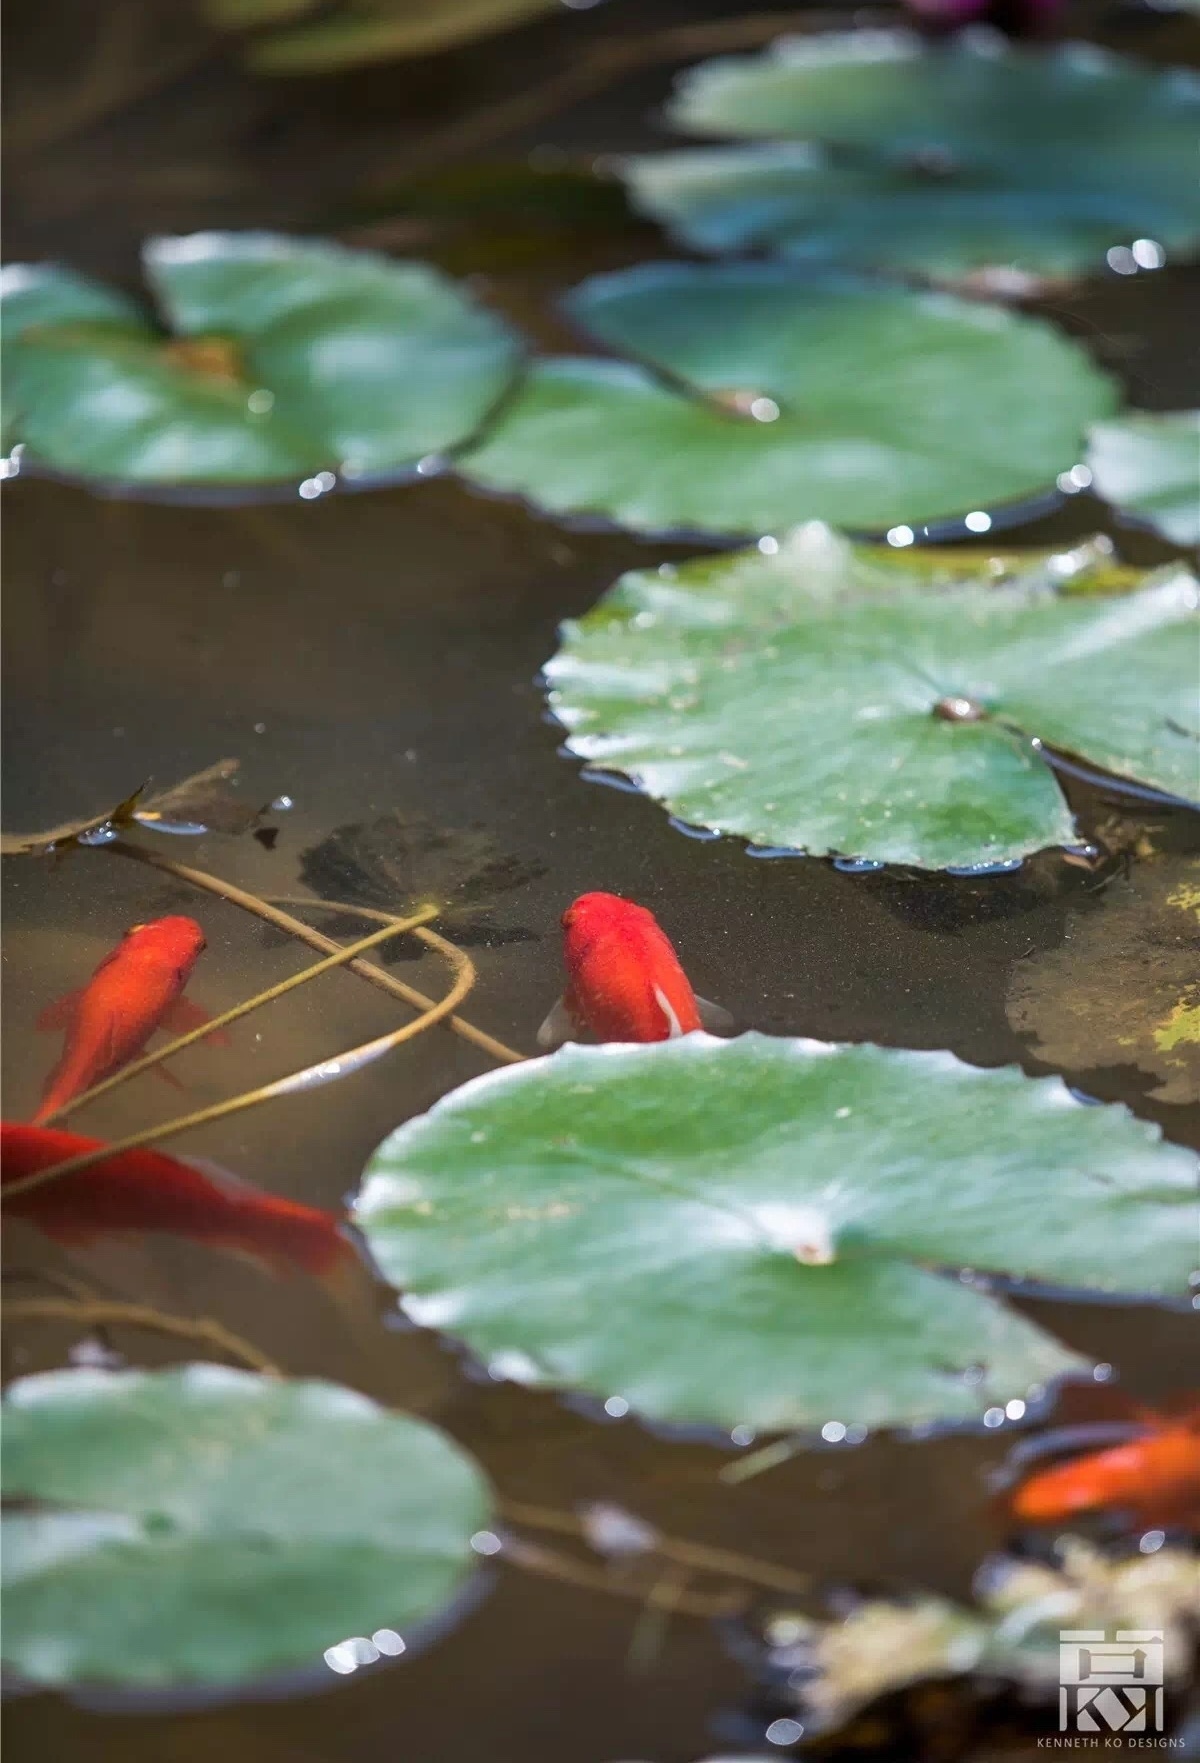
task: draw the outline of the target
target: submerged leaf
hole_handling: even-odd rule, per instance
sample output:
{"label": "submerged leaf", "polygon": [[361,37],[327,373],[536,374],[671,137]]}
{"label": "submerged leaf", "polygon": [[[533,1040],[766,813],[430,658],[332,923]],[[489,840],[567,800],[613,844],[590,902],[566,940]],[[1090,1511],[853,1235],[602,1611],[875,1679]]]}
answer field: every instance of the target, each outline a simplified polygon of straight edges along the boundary
{"label": "submerged leaf", "polygon": [[1090,432],[1087,460],[1095,493],[1113,504],[1119,512],[1152,527],[1176,545],[1200,545],[1200,410],[1160,413],[1130,412],[1122,417],[1094,425]]}
{"label": "submerged leaf", "polygon": [[1156,1080],[1147,1093],[1159,1102],[1200,1103],[1200,859],[1146,861],[1108,882],[1096,898],[1069,916],[1062,945],[1016,965],[1006,1008],[1012,1028],[1029,1037],[1031,1053],[1057,1068],[1080,1074],[1106,1067],[1131,1066]]}
{"label": "submerged leaf", "polygon": [[136,824],[155,831],[240,833],[255,825],[266,809],[248,804],[235,793],[239,759],[224,759],[173,786],[147,794],[148,783],[143,784],[116,807],[33,834],[0,834],[0,855],[50,855],[73,843],[88,845],[108,843],[123,829]]}
{"label": "submerged leaf", "polygon": [[466,475],[492,489],[521,493],[554,512],[602,513],[632,528],[757,532],[813,515],[861,531],[929,521],[1016,500],[1042,490],[1078,458],[1084,429],[1114,403],[1113,386],[1076,345],[1043,323],[996,308],[838,274],[814,274],[780,265],[653,263],[584,281],[567,299],[567,312],[591,337],[627,359],[556,357],[538,361],[482,442],[462,461]]}
{"label": "submerged leaf", "polygon": [[969,33],[936,47],[907,30],[860,30],[777,40],[765,53],[701,63],[684,74],[668,116],[676,128],[690,133],[740,136],[762,144],[637,156],[621,165],[636,204],[693,246],[720,252],[764,249],[810,260],[833,260],[955,281],[981,281],[1001,291],[1028,292],[1044,281],[1099,271],[1113,246],[1131,255],[1131,267],[1159,268],[1169,255],[1200,245],[1200,196],[1187,159],[1200,119],[1200,83],[1187,69],[1154,70],[1080,43],[1049,50],[1006,45],[998,38]]}
{"label": "submerged leaf", "polygon": [[[245,62],[256,74],[291,75],[330,73],[379,62],[427,55],[513,28],[540,14],[557,10],[558,0],[437,0],[433,6],[426,0],[351,0],[350,4],[323,13],[322,17],[266,36],[248,46]],[[279,10],[280,0],[254,0],[255,7],[263,13]],[[215,14],[228,9],[231,0],[208,0]],[[249,0],[238,0],[239,11],[249,10]],[[289,12],[309,10],[292,2]]]}
{"label": "submerged leaf", "polygon": [[352,251],[328,242],[260,233],[208,233],[150,240],[143,249],[144,269],[173,337],[165,337],[129,304],[55,266],[9,266],[0,282],[4,321],[6,445],[23,444],[28,462],[87,477],[151,484],[246,484],[293,480],[319,470],[361,477],[408,471],[424,456],[458,445],[474,431],[515,373],[519,346],[507,327],[431,266]]}
{"label": "submerged leaf", "polygon": [[419,1624],[443,1610],[471,1571],[470,1535],[488,1518],[488,1492],[476,1465],[440,1432],[414,1419],[389,1413],[358,1393],[323,1382],[288,1382],[206,1364],[159,1372],[58,1371],[11,1385],[4,1404],[4,1496],[40,1502],[45,1509],[7,1513],[3,1521],[4,1660],[41,1685],[99,1681],[140,1686],[243,1682],[280,1667],[317,1664],[324,1649],[346,1634]]}
{"label": "submerged leaf", "polygon": [[746,1036],[727,1042],[696,1035],[652,1045],[568,1049],[467,1084],[384,1141],[370,1162],[353,1217],[413,1319],[457,1335],[500,1376],[620,1399],[653,1420],[762,1428],[819,1427],[832,1418],[866,1426],[972,1418],[1084,1362],[957,1270],[972,1268],[1107,1292],[1182,1294],[1195,1256],[1195,1160],[1121,1109],[1077,1105],[1057,1079],[1029,1080],[1014,1069],[976,1071],[947,1055]]}
{"label": "submerged leaf", "polygon": [[545,670],[552,708],[568,730],[570,751],[602,767],[623,771],[682,820],[769,846],[939,868],[1005,862],[1077,837],[1071,813],[1034,740],[1081,755],[1108,771],[1187,797],[1199,796],[1195,643],[1200,597],[1195,580],[1179,566],[1146,578],[1141,592],[1116,599],[1054,592],[1055,582],[1081,586],[1090,574],[1085,552],[1006,554],[864,547],[814,523],[760,549],[624,576],[583,619],[564,624],[562,645]]}

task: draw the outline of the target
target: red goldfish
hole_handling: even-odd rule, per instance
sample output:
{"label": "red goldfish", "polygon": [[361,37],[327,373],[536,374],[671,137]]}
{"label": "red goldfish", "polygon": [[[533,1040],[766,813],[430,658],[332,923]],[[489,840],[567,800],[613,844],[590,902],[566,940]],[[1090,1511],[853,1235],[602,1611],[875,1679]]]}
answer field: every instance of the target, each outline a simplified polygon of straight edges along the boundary
{"label": "red goldfish", "polygon": [[97,968],[87,985],[50,1005],[37,1020],[38,1029],[66,1029],[63,1053],[45,1085],[42,1103],[33,1120],[39,1123],[140,1054],[151,1034],[161,1025],[182,1034],[208,1020],[206,1011],[180,997],[206,941],[200,926],[190,917],[172,916],[132,927]]}
{"label": "red goldfish", "polygon": [[724,1010],[695,995],[672,945],[649,910],[610,893],[594,892],[578,897],[563,915],[564,957],[569,977],[567,990],[551,1011],[537,1034],[538,1045],[548,1050],[587,1033],[602,1041],[658,1042],[700,1030],[728,1031],[733,1021]]}
{"label": "red goldfish", "polygon": [[[299,1271],[321,1279],[356,1254],[335,1215],[263,1192],[212,1165],[181,1160],[147,1147],[123,1151],[86,1169],[64,1175],[5,1202],[4,1211],[24,1219],[64,1246],[85,1246],[105,1235],[129,1232],[170,1233],[229,1252],[247,1254],[271,1272],[285,1274]],[[0,1126],[0,1177],[4,1186],[69,1158],[101,1148],[101,1141],[54,1129],[4,1121]]]}
{"label": "red goldfish", "polygon": [[1054,1466],[1031,1476],[1014,1493],[1009,1504],[1015,1517],[1031,1523],[1057,1523],[1076,1514],[1108,1508],[1124,1510],[1144,1524],[1200,1523],[1200,1411],[1183,1418],[1149,1417],[1144,1435]]}

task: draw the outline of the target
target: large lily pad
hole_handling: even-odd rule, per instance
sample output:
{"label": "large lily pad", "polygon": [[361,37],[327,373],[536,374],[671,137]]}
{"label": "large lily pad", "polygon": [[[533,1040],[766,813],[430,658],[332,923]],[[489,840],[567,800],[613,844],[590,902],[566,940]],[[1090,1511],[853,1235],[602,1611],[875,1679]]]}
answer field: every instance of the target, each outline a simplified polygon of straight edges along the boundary
{"label": "large lily pad", "polygon": [[320,242],[259,233],[214,233],[148,241],[143,253],[145,270],[170,334],[130,304],[54,265],[10,266],[0,283],[5,349],[5,444],[24,443],[27,461],[72,474],[143,484],[245,484],[298,479],[322,469],[359,477],[403,473],[426,456],[462,442],[476,429],[515,373],[519,346],[507,328],[435,269]]}
{"label": "large lily pad", "polygon": [[623,576],[584,619],[564,624],[562,646],[544,671],[572,752],[602,767],[624,772],[682,820],[768,846],[938,868],[1003,862],[1077,839],[1075,823],[1037,742],[1079,754],[1106,770],[1191,799],[1200,794],[1195,640],[1200,589],[1182,566],[1151,576],[1139,593],[1114,598],[1055,593],[1047,578],[1070,581],[1071,553],[1003,557],[858,547],[815,523],[761,549]]}
{"label": "large lily pad", "polygon": [[208,1364],[161,1372],[70,1370],[29,1378],[12,1385],[4,1401],[4,1496],[36,1501],[45,1509],[7,1513],[3,1522],[4,1658],[30,1680],[48,1684],[100,1681],[136,1685],[239,1682],[278,1668],[317,1663],[323,1650],[347,1634],[419,1623],[443,1610],[471,1570],[470,1536],[488,1517],[488,1493],[475,1465],[438,1431],[331,1384],[272,1380]]}
{"label": "large lily pad", "polygon": [[1018,499],[1045,488],[1079,456],[1084,427],[1113,406],[1114,388],[1077,346],[1046,325],[997,308],[837,274],[815,275],[781,265],[653,263],[585,281],[567,299],[567,313],[602,344],[629,359],[553,358],[538,362],[463,469],[487,487],[522,493],[555,512],[603,513],[633,528],[756,532],[812,515],[861,531],[924,522]]}
{"label": "large lily pad", "polygon": [[1200,859],[1153,859],[1110,881],[1100,895],[1070,916],[1063,944],[1016,965],[1006,1007],[1013,1028],[1031,1037],[1031,1052],[1050,1065],[1079,1074],[1107,1067],[1131,1066],[1155,1080],[1147,1093],[1160,1102],[1200,1103]]}
{"label": "large lily pad", "polygon": [[1150,526],[1177,545],[1200,545],[1200,410],[1153,413],[1135,412],[1095,425],[1090,433],[1087,460],[1096,493],[1134,519]]}
{"label": "large lily pad", "polygon": [[940,279],[966,279],[1000,273],[1015,286],[1102,269],[1108,249],[1141,242],[1131,266],[1160,267],[1166,256],[1200,244],[1200,194],[1188,159],[1200,120],[1200,81],[1185,70],[1156,71],[1078,43],[1049,51],[1006,45],[991,35],[966,33],[950,45],[931,46],[912,32],[871,30],[782,39],[762,54],[703,63],[684,76],[669,118],[685,132],[749,137],[766,145],[632,158],[622,168],[637,203],[690,244],[716,251],[759,249],[899,269]]}
{"label": "large lily pad", "polygon": [[1195,1160],[1121,1109],[1076,1105],[1058,1079],[1028,1080],[1014,1069],[976,1071],[947,1055],[746,1036],[726,1042],[698,1034],[650,1046],[578,1047],[471,1082],[387,1138],[371,1160],[354,1217],[414,1319],[452,1332],[498,1371],[526,1383],[579,1388],[664,1421],[777,1428],[841,1422],[871,1425],[970,1417],[1082,1362],[976,1285],[937,1270],[983,1269],[1112,1292],[1182,1294],[1195,1254]]}

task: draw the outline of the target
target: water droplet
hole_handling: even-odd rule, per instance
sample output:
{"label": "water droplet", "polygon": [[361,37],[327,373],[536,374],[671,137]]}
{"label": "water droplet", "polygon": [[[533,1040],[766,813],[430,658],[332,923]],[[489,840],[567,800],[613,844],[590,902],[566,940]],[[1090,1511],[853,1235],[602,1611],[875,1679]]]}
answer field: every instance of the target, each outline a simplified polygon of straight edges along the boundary
{"label": "water droplet", "polygon": [[801,1723],[790,1717],[784,1717],[773,1720],[768,1726],[764,1735],[768,1743],[778,1746],[790,1746],[802,1738],[805,1730]]}
{"label": "water droplet", "polygon": [[964,524],[969,532],[982,533],[989,531],[992,525],[992,520],[990,515],[984,511],[978,510],[967,513],[964,519]]}
{"label": "water droplet", "polygon": [[1128,246],[1115,246],[1106,251],[1106,260],[1109,266],[1115,273],[1125,276],[1133,275],[1138,272],[1139,265],[1134,253]]}
{"label": "water droplet", "polygon": [[494,1556],[501,1552],[503,1545],[501,1539],[494,1533],[489,1530],[479,1530],[470,1537],[470,1547],[477,1553],[486,1557]]}
{"label": "water droplet", "polygon": [[614,1418],[621,1418],[628,1414],[630,1405],[626,1399],[618,1395],[614,1395],[607,1398],[604,1403],[605,1413]]}
{"label": "water droplet", "polygon": [[780,406],[772,399],[765,396],[759,396],[752,400],[749,407],[750,415],[757,421],[763,423],[769,423],[778,419],[780,415]]}
{"label": "water droplet", "polygon": [[871,873],[882,869],[886,866],[882,861],[863,858],[836,857],[832,861],[832,867],[841,873],[850,874],[860,874]]}
{"label": "water droplet", "polygon": [[1162,1548],[1166,1540],[1164,1531],[1160,1529],[1153,1529],[1143,1533],[1139,1541],[1139,1549],[1141,1553],[1149,1555],[1156,1552]]}
{"label": "water droplet", "polygon": [[757,549],[764,555],[772,556],[778,554],[780,549],[779,542],[775,537],[769,535],[758,539]]}
{"label": "water droplet", "polygon": [[381,1655],[398,1656],[404,1653],[406,1649],[406,1643],[398,1632],[389,1628],[383,1628],[374,1632],[371,1637],[372,1642]]}
{"label": "water droplet", "polygon": [[1094,1381],[1102,1383],[1109,1381],[1114,1377],[1114,1367],[1109,1362],[1100,1362],[1095,1365],[1092,1373]]}
{"label": "water droplet", "polygon": [[756,1435],[755,1429],[746,1425],[738,1425],[733,1428],[730,1434],[731,1443],[741,1448],[747,1447],[754,1442]]}
{"label": "water droplet", "polygon": [[1024,1417],[1026,1410],[1026,1404],[1023,1400],[1015,1398],[1006,1403],[1005,1410],[1006,1417],[1010,1420],[1015,1421]]}
{"label": "water droplet", "polygon": [[1005,1415],[1004,1409],[997,1407],[989,1407],[983,1415],[983,1424],[987,1427],[993,1429],[999,1427],[1004,1423]]}
{"label": "water droplet", "polygon": [[847,1431],[846,1424],[836,1420],[825,1422],[821,1429],[821,1438],[828,1443],[840,1443],[845,1439]]}
{"label": "water droplet", "polygon": [[889,545],[898,548],[906,547],[912,545],[916,539],[913,529],[906,525],[900,525],[887,531],[886,540]]}
{"label": "water droplet", "polygon": [[275,402],[275,396],[271,391],[265,388],[260,388],[251,392],[247,398],[247,408],[253,415],[264,415],[271,410]]}
{"label": "water droplet", "polygon": [[1165,250],[1161,244],[1154,240],[1144,238],[1133,241],[1131,253],[1139,268],[1151,270],[1157,270],[1165,266],[1167,259]]}

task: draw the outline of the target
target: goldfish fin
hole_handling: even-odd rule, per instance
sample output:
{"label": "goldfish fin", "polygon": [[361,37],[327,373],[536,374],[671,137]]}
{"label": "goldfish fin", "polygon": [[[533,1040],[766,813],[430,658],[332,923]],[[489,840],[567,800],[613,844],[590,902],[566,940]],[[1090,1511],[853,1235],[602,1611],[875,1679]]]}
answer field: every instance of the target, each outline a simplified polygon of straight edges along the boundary
{"label": "goldfish fin", "polygon": [[51,1032],[69,1029],[73,1020],[84,988],[76,988],[47,1005],[38,1015],[35,1021],[35,1029],[40,1032]]}
{"label": "goldfish fin", "polygon": [[668,1037],[672,1039],[681,1037],[684,1032],[677,1013],[661,987],[654,985],[653,990],[654,996],[668,1023]]}
{"label": "goldfish fin", "polygon": [[[162,1016],[159,1026],[174,1035],[183,1035],[201,1027],[212,1019],[211,1013],[195,1002],[184,997],[179,997],[173,1001]],[[205,1044],[216,1046],[227,1046],[231,1044],[229,1035],[225,1030],[219,1029],[204,1037]]]}
{"label": "goldfish fin", "polygon": [[735,1029],[736,1023],[732,1014],[719,1005],[696,994],[696,1006],[703,1028],[712,1035],[728,1035]]}
{"label": "goldfish fin", "polygon": [[569,1041],[578,1039],[578,1034],[573,1017],[567,1006],[565,998],[560,996],[537,1032],[537,1046],[546,1051],[552,1051]]}
{"label": "goldfish fin", "polygon": [[221,1164],[203,1157],[182,1157],[178,1160],[196,1171],[215,1186],[232,1197],[245,1197],[259,1192],[252,1183],[230,1171]]}

